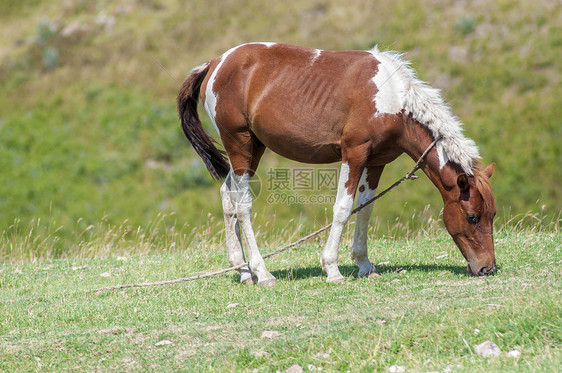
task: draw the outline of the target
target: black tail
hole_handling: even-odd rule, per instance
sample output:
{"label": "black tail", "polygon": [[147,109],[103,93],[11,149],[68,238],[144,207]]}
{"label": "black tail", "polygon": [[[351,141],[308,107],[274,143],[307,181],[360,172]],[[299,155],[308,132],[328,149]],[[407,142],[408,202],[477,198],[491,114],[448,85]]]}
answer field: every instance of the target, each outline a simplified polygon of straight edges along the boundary
{"label": "black tail", "polygon": [[177,99],[177,107],[183,131],[195,150],[202,159],[211,175],[216,180],[224,179],[228,175],[230,168],[227,158],[226,153],[215,146],[215,142],[204,129],[198,117],[197,106],[201,85],[205,77],[209,70],[209,64],[205,64],[202,68],[194,69],[184,82],[179,92]]}

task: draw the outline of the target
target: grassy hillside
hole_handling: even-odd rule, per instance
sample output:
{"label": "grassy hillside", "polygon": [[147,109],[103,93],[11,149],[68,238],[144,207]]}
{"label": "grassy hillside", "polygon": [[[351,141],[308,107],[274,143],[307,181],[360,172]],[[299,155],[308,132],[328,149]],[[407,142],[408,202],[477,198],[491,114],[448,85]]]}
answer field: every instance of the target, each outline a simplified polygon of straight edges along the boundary
{"label": "grassy hillside", "polygon": [[[486,162],[498,162],[493,182],[499,208],[500,224],[511,216],[532,211],[542,220],[557,219],[562,208],[562,158],[560,142],[562,135],[562,6],[559,1],[431,2],[415,1],[288,1],[271,3],[215,0],[174,1],[133,0],[88,2],[80,1],[24,1],[7,0],[0,2],[0,229],[6,236],[27,232],[30,226],[41,227],[62,251],[79,233],[101,221],[114,226],[146,226],[163,214],[166,225],[197,227],[208,222],[208,213],[217,218],[212,230],[219,230],[221,210],[217,185],[213,182],[181,133],[173,104],[179,85],[191,68],[242,42],[264,40],[291,43],[327,49],[367,49],[377,42],[382,48],[405,51],[422,79],[441,89],[455,112],[464,121],[467,135],[475,139]],[[375,208],[380,234],[391,230],[404,232],[437,219],[441,206],[439,194],[424,177],[381,200]],[[279,232],[295,231],[324,223],[331,215],[331,204],[269,204],[264,186],[255,206],[257,225],[272,236]],[[268,169],[303,167],[267,152],[258,175],[266,185]],[[385,170],[383,187],[401,176],[413,163],[403,157]],[[408,227],[395,227],[395,221],[408,222]]]}
{"label": "grassy hillside", "polygon": [[[429,234],[414,241],[376,239],[370,243],[369,250],[382,275],[376,279],[353,279],[355,269],[348,255],[342,255],[341,268],[347,282],[336,285],[326,283],[319,267],[317,244],[308,244],[269,260],[267,264],[279,281],[275,288],[240,285],[236,275],[229,274],[193,282],[159,287],[92,293],[84,290],[111,285],[170,279],[224,267],[227,262],[221,246],[207,240],[199,247],[179,248],[186,242],[173,233],[167,234],[166,253],[132,254],[125,250],[104,258],[88,259],[87,248],[73,259],[9,264],[0,268],[0,371],[8,371],[219,371],[283,371],[295,364],[309,370],[365,372],[369,371],[388,372],[391,365],[399,365],[411,372],[430,371],[557,372],[562,363],[561,276],[560,268],[562,239],[560,233],[510,231],[506,230],[497,235],[498,274],[487,279],[467,277],[464,259],[445,234]],[[484,358],[477,355],[474,347],[487,340],[494,342],[502,351],[498,357]],[[141,247],[152,240],[137,237],[134,247]],[[518,350],[520,357],[508,357],[507,352]],[[92,245],[103,251],[103,239]],[[93,241],[103,237],[94,233]]]}

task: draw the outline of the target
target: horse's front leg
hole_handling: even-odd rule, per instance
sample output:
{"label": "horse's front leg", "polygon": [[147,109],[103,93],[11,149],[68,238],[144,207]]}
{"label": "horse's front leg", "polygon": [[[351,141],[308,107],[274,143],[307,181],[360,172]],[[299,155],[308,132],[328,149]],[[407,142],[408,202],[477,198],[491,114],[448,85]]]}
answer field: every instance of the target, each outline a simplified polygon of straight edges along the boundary
{"label": "horse's front leg", "polygon": [[356,189],[360,173],[357,168],[351,169],[347,162],[343,161],[341,165],[336,201],[333,207],[333,220],[328,239],[321,256],[321,264],[323,269],[327,274],[327,282],[337,283],[345,281],[338,268],[338,250],[343,230],[351,214]]}
{"label": "horse's front leg", "polygon": [[[377,272],[375,267],[371,262],[368,257],[367,241],[368,237],[368,224],[373,208],[373,202],[357,212],[356,224],[351,256],[359,268],[358,277],[369,276],[376,276]],[[359,183],[358,190],[357,201],[356,206],[358,207],[364,204],[375,196],[378,183],[384,167],[377,167],[367,168],[364,170]]]}

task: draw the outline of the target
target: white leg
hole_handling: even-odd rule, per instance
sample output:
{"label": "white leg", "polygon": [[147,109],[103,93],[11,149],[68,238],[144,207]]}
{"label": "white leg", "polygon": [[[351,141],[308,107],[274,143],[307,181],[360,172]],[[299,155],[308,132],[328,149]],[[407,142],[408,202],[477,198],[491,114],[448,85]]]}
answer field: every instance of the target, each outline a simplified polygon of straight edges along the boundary
{"label": "white leg", "polygon": [[338,249],[343,230],[350,216],[353,206],[353,194],[349,194],[345,185],[349,178],[349,167],[347,163],[342,163],[341,167],[336,200],[333,209],[333,222],[330,231],[329,236],[321,257],[321,261],[322,267],[327,274],[327,281],[336,283],[345,281],[341,274],[338,268]]}
{"label": "white leg", "polygon": [[[241,243],[240,231],[235,209],[231,196],[231,174],[229,174],[220,189],[221,194],[225,225],[225,235],[227,255],[230,266],[236,266],[245,262],[244,256]],[[240,281],[247,284],[253,284],[252,274],[249,268],[247,266],[240,268],[239,272],[241,276]]]}
{"label": "white leg", "polygon": [[[358,277],[376,275],[376,270],[374,266],[370,261],[368,257],[367,242],[368,224],[373,208],[373,202],[357,212],[356,224],[352,249],[352,257],[359,268]],[[355,206],[360,206],[375,196],[376,189],[370,189],[367,180],[367,169],[365,169],[361,177],[358,188],[357,202]]]}
{"label": "white leg", "polygon": [[231,196],[238,221],[245,239],[248,252],[250,269],[258,277],[258,285],[267,286],[275,285],[276,281],[275,279],[266,268],[264,261],[259,251],[253,230],[251,221],[252,211],[252,198],[250,192],[249,185],[250,175],[246,174],[239,176],[235,174],[231,170]]}

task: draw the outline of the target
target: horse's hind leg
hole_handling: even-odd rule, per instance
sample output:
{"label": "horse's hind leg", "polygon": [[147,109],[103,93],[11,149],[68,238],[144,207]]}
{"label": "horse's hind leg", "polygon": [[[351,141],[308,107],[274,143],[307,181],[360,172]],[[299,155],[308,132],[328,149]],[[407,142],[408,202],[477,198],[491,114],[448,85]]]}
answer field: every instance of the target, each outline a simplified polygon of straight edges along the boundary
{"label": "horse's hind leg", "polygon": [[250,133],[229,133],[227,141],[223,140],[224,144],[229,156],[233,170],[229,174],[231,179],[230,190],[230,195],[238,223],[245,239],[249,262],[249,266],[252,272],[258,278],[258,285],[267,286],[275,285],[276,280],[267,269],[259,250],[251,222],[252,212],[252,197],[250,193],[249,182],[265,149],[265,147],[254,138]]}
{"label": "horse's hind leg", "polygon": [[234,171],[232,174],[233,188],[236,192],[232,193],[236,215],[246,242],[246,246],[248,251],[249,261],[251,271],[258,277],[258,285],[267,286],[275,285],[276,281],[275,279],[266,268],[265,263],[259,251],[256,240],[251,221],[252,211],[252,199],[249,188],[250,174],[246,173],[238,175]]}
{"label": "horse's hind leg", "polygon": [[[235,207],[231,197],[232,189],[232,171],[227,177],[220,189],[221,196],[224,215],[225,227],[225,235],[227,255],[230,266],[236,266],[245,262],[241,243],[240,230],[236,215]],[[240,281],[247,284],[253,284],[253,276],[248,266],[240,268],[239,272],[241,276]]]}
{"label": "horse's hind leg", "polygon": [[[352,257],[359,268],[358,277],[377,275],[376,269],[369,259],[368,256],[367,244],[368,224],[373,208],[373,202],[357,212],[356,224],[352,249]],[[359,207],[371,199],[375,196],[377,186],[384,167],[375,167],[365,168],[361,177],[358,187],[356,206]]]}

